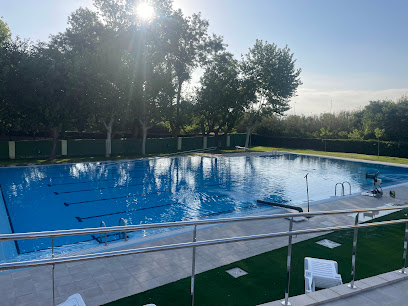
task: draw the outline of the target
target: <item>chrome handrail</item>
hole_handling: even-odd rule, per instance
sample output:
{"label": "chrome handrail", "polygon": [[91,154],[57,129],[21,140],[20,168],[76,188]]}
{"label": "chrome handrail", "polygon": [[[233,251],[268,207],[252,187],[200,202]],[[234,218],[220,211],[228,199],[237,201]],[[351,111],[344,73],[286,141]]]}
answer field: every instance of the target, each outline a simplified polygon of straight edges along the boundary
{"label": "chrome handrail", "polygon": [[[121,226],[121,225],[122,220],[124,225],[122,226],[126,226],[127,225],[127,221],[123,218],[120,218],[119,221],[119,226]],[[126,230],[124,230],[124,241],[127,241],[127,237]],[[119,239],[121,239],[121,232],[119,232]]]}
{"label": "chrome handrail", "polygon": [[343,183],[336,183],[335,188],[335,196],[337,196],[337,185],[341,185],[342,189],[341,190],[341,196],[344,196],[344,187]]}
{"label": "chrome handrail", "polygon": [[104,252],[80,255],[66,256],[17,262],[0,263],[0,270],[10,270],[20,268],[26,268],[30,267],[64,263],[69,263],[84,260],[90,260],[115,257],[125,255],[133,255],[143,253],[148,253],[160,251],[181,249],[186,248],[198,247],[214,245],[225,243],[232,243],[236,242],[272,238],[284,237],[333,231],[340,230],[354,229],[395,224],[408,223],[408,219],[400,219],[397,220],[367,223],[356,225],[350,225],[312,229],[290,231],[284,232],[261,234],[246,236],[242,236],[227,238],[223,238],[193,242],[189,242],[174,244],[140,248]]}
{"label": "chrome handrail", "polygon": [[[160,223],[144,224],[121,226],[116,226],[100,228],[91,228],[68,230],[47,231],[37,232],[22,233],[0,234],[0,241],[20,240],[45,238],[93,234],[108,233],[124,231],[133,231],[153,229],[179,227],[199,225],[206,225],[227,223],[249,221],[264,220],[269,219],[290,218],[294,216],[293,213],[286,213],[284,214],[280,214],[242,217],[226,218],[202,220],[188,221],[183,221]],[[408,206],[399,206],[397,207],[377,208],[361,209],[312,212],[296,213],[296,217],[303,217],[339,214],[348,214],[379,211],[390,210],[408,209]]]}
{"label": "chrome handrail", "polygon": [[349,193],[351,196],[351,183],[347,181],[345,181],[342,183],[343,187],[345,183],[346,185],[346,182],[349,186]]}
{"label": "chrome handrail", "polygon": [[[105,227],[106,229],[106,225],[104,221],[101,221],[100,226],[101,227]],[[104,245],[107,246],[107,234],[105,231],[105,241]],[[100,233],[100,243],[102,243],[102,233]]]}
{"label": "chrome handrail", "polygon": [[[290,305],[289,300],[291,258],[292,237],[297,235],[310,234],[340,230],[354,229],[352,260],[352,280],[349,287],[354,288],[356,253],[358,229],[361,228],[406,223],[405,232],[403,262],[403,266],[400,272],[405,273],[408,233],[408,219],[404,219],[362,224],[358,224],[358,214],[361,212],[373,211],[396,210],[407,209],[408,206],[401,206],[397,207],[380,208],[309,213],[297,213],[296,216],[325,215],[347,213],[356,213],[355,225],[350,225],[292,231],[294,214],[284,214],[267,216],[243,217],[215,220],[179,222],[165,224],[153,224],[148,228],[183,226],[190,225],[194,225],[193,236],[193,241],[184,243],[157,246],[122,250],[71,256],[56,257],[18,262],[0,263],[0,270],[10,270],[20,268],[24,268],[49,265],[55,266],[55,264],[75,262],[80,261],[115,257],[119,256],[153,252],[189,248],[193,249],[191,284],[191,305],[194,305],[194,291],[196,247],[213,245],[243,241],[255,240],[268,238],[289,237],[288,244],[287,272],[285,292],[285,300],[281,303],[285,305]],[[196,240],[197,225],[266,219],[284,218],[289,216],[290,220],[289,231],[284,232],[261,234],[228,238],[224,238],[200,241]],[[84,231],[72,230],[70,231],[56,231],[50,236],[48,231],[45,237],[42,233],[27,233],[25,236],[21,234],[16,235],[12,234],[1,235],[0,240],[5,241],[14,239],[18,240],[25,239],[24,237],[37,238],[65,236],[79,233],[83,235]],[[87,232],[105,234],[106,238],[106,232],[117,231],[117,227],[113,227],[115,230],[111,228],[107,228],[102,231],[97,229],[86,229]],[[119,228],[130,228],[135,229],[135,226],[122,226]],[[55,306],[55,296],[53,293],[53,302]],[[54,273],[52,273],[53,283],[54,288]],[[63,234],[58,235],[57,232]]]}

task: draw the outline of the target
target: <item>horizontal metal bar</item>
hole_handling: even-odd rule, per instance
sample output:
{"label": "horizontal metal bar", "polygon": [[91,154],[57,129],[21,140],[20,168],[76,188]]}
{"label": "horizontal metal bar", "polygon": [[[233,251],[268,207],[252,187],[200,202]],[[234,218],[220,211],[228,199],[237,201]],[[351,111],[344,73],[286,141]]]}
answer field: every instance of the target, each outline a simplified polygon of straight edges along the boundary
{"label": "horizontal metal bar", "polygon": [[352,210],[325,211],[313,212],[277,214],[273,215],[249,216],[244,217],[226,218],[189,221],[182,221],[161,223],[143,224],[137,225],[117,226],[102,228],[91,228],[66,230],[48,231],[23,233],[3,234],[0,235],[0,241],[20,240],[45,238],[80,235],[91,234],[109,233],[114,232],[133,231],[162,228],[168,228],[201,225],[206,225],[226,223],[272,219],[287,218],[304,216],[306,217],[323,215],[344,214],[378,211],[393,210],[408,209],[408,206],[399,206],[399,207],[360,209]]}
{"label": "horizontal metal bar", "polygon": [[273,238],[297,235],[310,234],[316,233],[350,229],[389,225],[396,224],[407,223],[408,219],[398,219],[400,220],[387,221],[344,226],[322,228],[302,230],[273,233],[228,238],[224,238],[201,241],[149,247],[134,249],[130,249],[106,252],[73,256],[67,256],[55,258],[34,260],[18,262],[4,263],[0,263],[0,270],[8,270],[20,268],[24,268],[47,265],[65,263],[80,261],[106,258],[144,253],[181,249],[185,248],[206,246],[219,244],[262,239],[269,238]]}

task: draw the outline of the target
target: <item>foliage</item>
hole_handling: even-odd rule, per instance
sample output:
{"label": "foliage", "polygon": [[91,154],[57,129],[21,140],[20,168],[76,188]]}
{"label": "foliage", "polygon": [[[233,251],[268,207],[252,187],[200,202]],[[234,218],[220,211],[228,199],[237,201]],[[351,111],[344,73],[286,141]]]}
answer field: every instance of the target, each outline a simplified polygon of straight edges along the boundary
{"label": "foliage", "polygon": [[232,54],[226,52],[214,56],[213,60],[207,67],[201,79],[201,86],[197,89],[196,101],[195,105],[199,124],[202,128],[202,131],[208,134],[212,132],[218,135],[220,131],[229,133],[243,110],[245,101],[242,95],[241,81],[239,78],[238,61],[234,60]]}
{"label": "foliage", "polygon": [[9,41],[10,41],[11,37],[11,32],[6,22],[3,21],[1,17],[0,19],[0,47],[5,43]]}
{"label": "foliage", "polygon": [[[276,44],[270,44],[261,40],[257,40],[255,44],[244,57],[242,61],[242,72],[246,80],[251,84],[248,88],[252,89],[256,92],[249,101],[248,99],[246,121],[248,138],[249,138],[253,128],[264,114],[282,114],[289,109],[289,101],[295,94],[298,86],[302,84],[299,77],[301,70],[295,68],[295,60],[287,45],[285,48],[278,48]],[[245,145],[248,146],[248,139]]]}

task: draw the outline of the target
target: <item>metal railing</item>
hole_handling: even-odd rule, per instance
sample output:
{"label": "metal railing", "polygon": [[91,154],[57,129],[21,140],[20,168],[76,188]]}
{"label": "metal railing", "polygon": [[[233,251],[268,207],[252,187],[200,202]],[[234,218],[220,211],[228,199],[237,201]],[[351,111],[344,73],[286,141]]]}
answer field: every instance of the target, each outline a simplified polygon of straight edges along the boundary
{"label": "metal railing", "polygon": [[336,183],[335,188],[335,196],[337,196],[337,185],[341,185],[341,196],[344,196],[345,194],[345,189],[344,185],[347,184],[349,185],[349,195],[351,195],[351,184],[347,181],[345,181],[341,183]]}
{"label": "metal railing", "polygon": [[[392,210],[408,209],[408,206],[395,207],[329,211],[281,214],[243,217],[227,218],[192,221],[186,221],[139,225],[133,225],[109,227],[67,230],[5,234],[0,234],[0,242],[30,239],[52,238],[52,258],[15,262],[0,263],[0,270],[8,270],[49,265],[52,265],[53,301],[55,306],[54,268],[56,264],[115,257],[119,256],[189,248],[192,248],[191,299],[191,305],[194,305],[195,264],[196,254],[196,248],[206,246],[243,241],[282,237],[288,237],[287,273],[285,291],[285,299],[282,304],[289,305],[290,274],[291,266],[292,237],[297,235],[312,234],[341,230],[354,229],[352,257],[352,270],[351,272],[352,280],[349,286],[354,289],[357,240],[359,228],[363,228],[396,224],[406,224],[405,228],[404,249],[402,260],[402,268],[400,272],[405,274],[408,234],[408,219],[403,219],[362,224],[358,224],[358,213]],[[54,257],[54,237],[72,236],[88,234],[105,234],[114,232],[133,231],[162,228],[183,227],[186,226],[193,226],[193,238],[191,242],[113,251],[89,254]],[[245,236],[197,241],[197,227],[200,225],[206,225],[259,220],[279,219],[280,218],[289,218],[289,230],[285,232],[270,233]],[[353,214],[356,213],[356,216],[354,225],[349,225],[310,229],[298,230],[293,230],[293,218],[302,216],[307,217],[327,215],[346,214]]]}

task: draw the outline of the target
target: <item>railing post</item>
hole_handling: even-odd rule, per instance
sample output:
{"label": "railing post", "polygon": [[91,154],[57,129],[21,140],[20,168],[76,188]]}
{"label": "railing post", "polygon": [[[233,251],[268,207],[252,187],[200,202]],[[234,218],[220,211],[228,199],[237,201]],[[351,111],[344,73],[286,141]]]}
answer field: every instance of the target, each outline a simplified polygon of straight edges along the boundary
{"label": "railing post", "polygon": [[[52,288],[53,302],[53,306],[57,305],[56,304],[55,301],[55,264],[53,264],[52,267]],[[52,237],[52,258],[54,258],[54,237]]]}
{"label": "railing post", "polygon": [[403,263],[402,268],[400,272],[400,273],[405,274],[406,274],[405,267],[406,269],[406,259],[407,251],[408,233],[408,222],[406,222],[405,231],[404,245],[403,258]]}
{"label": "railing post", "polygon": [[[292,236],[291,234],[288,238],[288,246],[287,265],[286,285],[285,290],[285,300],[281,302],[282,304],[286,306],[290,306],[291,304],[288,300],[289,296],[290,280],[291,261],[292,245]],[[290,218],[289,228],[289,232],[291,232],[293,228],[293,218],[294,217]]]}
{"label": "railing post", "polygon": [[[352,289],[358,288],[354,285],[355,277],[355,270],[356,256],[357,240],[358,232],[358,228],[355,228],[354,231],[353,242],[352,261],[352,269],[351,273],[352,279],[350,284],[348,284],[348,287]],[[359,213],[357,213],[355,219],[355,225],[358,225]]]}
{"label": "railing post", "polygon": [[[196,247],[193,247],[192,250],[192,264],[191,283],[191,305],[194,306],[194,294],[195,276],[195,269],[196,251]],[[197,225],[194,225],[193,236],[193,242],[196,242],[197,240],[196,235],[197,229]]]}

